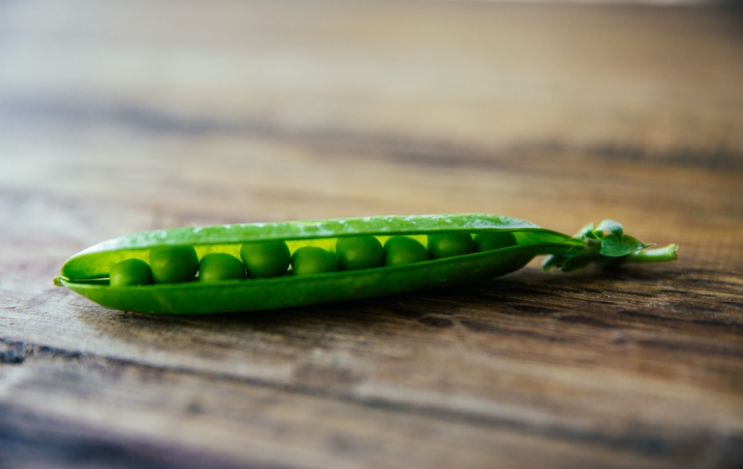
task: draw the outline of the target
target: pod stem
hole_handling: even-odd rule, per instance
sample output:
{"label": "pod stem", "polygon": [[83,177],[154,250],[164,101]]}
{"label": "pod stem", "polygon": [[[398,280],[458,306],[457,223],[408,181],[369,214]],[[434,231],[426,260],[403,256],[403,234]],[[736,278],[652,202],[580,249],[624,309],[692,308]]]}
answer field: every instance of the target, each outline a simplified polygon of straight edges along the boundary
{"label": "pod stem", "polygon": [[671,244],[661,248],[641,250],[627,256],[624,262],[641,263],[648,263],[673,261],[678,259],[678,244]]}
{"label": "pod stem", "polygon": [[626,262],[639,263],[662,262],[677,260],[678,245],[674,244],[659,248],[651,249],[645,249],[654,245],[642,243],[635,238],[624,233],[622,225],[612,220],[605,220],[596,228],[592,223],[583,227],[572,239],[580,241],[584,248],[548,256],[541,268],[546,271],[554,267],[566,272],[580,269],[592,263],[598,264],[606,267],[614,267]]}

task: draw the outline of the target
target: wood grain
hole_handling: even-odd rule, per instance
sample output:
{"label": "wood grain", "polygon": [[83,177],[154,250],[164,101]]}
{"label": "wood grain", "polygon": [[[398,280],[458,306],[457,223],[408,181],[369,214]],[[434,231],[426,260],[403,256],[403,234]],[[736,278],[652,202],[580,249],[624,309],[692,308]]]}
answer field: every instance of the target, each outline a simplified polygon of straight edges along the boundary
{"label": "wood grain", "polygon": [[[743,38],[737,13],[714,7],[393,2],[162,2],[0,2],[0,348],[0,467],[177,467],[326,468],[531,467],[734,468],[743,464],[743,106]],[[603,271],[542,274],[535,263],[510,276],[470,285],[367,300],[270,312],[202,317],[155,317],[104,309],[50,283],[67,256],[97,241],[136,231],[199,224],[448,212],[501,212],[569,233],[604,218],[617,219],[643,242],[680,243],[680,262]]]}

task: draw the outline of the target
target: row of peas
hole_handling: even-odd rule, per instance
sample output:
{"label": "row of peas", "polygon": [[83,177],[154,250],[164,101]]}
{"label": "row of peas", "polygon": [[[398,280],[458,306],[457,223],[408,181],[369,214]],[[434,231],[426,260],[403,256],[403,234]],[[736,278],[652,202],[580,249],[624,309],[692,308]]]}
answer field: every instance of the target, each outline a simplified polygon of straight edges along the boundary
{"label": "row of peas", "polygon": [[372,268],[407,264],[491,250],[516,245],[516,239],[511,232],[478,233],[474,238],[468,233],[429,234],[427,250],[419,241],[407,236],[395,236],[388,239],[384,245],[375,237],[369,235],[338,238],[335,255],[323,248],[312,246],[301,247],[291,255],[286,242],[280,240],[248,242],[241,245],[240,254],[242,261],[227,253],[211,253],[204,256],[199,263],[195,248],[188,246],[155,248],[150,253],[150,263],[137,259],[128,259],[113,266],[110,273],[110,286],[148,285],[155,283],[173,283],[193,281],[197,274],[199,282],[213,282],[251,278],[268,278],[286,275],[290,264],[292,275],[301,275]]}

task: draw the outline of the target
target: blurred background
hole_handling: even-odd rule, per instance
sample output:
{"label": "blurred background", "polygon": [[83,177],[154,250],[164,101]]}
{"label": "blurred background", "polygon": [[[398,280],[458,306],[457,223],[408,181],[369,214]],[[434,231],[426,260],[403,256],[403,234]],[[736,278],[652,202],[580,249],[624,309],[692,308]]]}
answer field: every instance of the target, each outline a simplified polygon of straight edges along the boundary
{"label": "blurred background", "polygon": [[[123,467],[240,467],[493,467],[610,467],[727,467],[738,467],[743,430],[740,278],[743,250],[743,22],[737,2],[566,2],[259,0],[0,1],[0,352],[0,455],[23,456],[26,467],[61,467],[53,455],[67,455],[68,467],[103,467],[104,455],[118,454]],[[534,265],[506,279],[452,290],[238,318],[152,318],[106,310],[50,285],[66,257],[101,240],[143,230],[224,223],[451,212],[482,212],[510,215],[570,234],[591,220],[616,219],[642,241],[681,244],[682,263],[602,277],[543,275]]]}
{"label": "blurred background", "polygon": [[[114,2],[0,2],[0,153],[5,168],[0,182],[6,190],[37,180],[57,208],[93,204],[104,235],[158,227],[243,221],[301,219],[395,213],[492,212],[521,217],[569,231],[596,217],[614,217],[638,225],[649,213],[665,222],[667,203],[655,194],[663,184],[688,185],[690,194],[674,194],[687,210],[703,212],[704,174],[677,173],[676,167],[743,169],[743,73],[741,21],[734,11],[706,3],[568,2],[348,2],[322,1],[178,2],[165,0]],[[564,203],[566,195],[576,191],[586,194]],[[80,231],[89,220],[74,220]]]}

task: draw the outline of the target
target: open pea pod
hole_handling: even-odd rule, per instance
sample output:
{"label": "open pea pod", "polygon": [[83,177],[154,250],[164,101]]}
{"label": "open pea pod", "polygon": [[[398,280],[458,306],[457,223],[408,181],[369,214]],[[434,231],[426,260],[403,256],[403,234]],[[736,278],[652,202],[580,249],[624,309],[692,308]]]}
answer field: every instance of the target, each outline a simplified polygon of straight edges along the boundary
{"label": "open pea pod", "polygon": [[[623,262],[657,262],[676,259],[676,246],[644,251],[647,246],[624,234],[615,222],[604,222],[595,230],[591,224],[573,237],[543,228],[520,219],[486,214],[458,214],[453,215],[391,216],[292,222],[240,224],[149,231],[112,239],[87,248],[68,259],[54,283],[68,288],[103,306],[123,310],[160,314],[201,314],[264,310],[380,296],[415,290],[476,281],[504,275],[519,269],[538,255],[551,255],[543,266],[573,270],[593,262],[611,266]],[[129,259],[149,260],[151,251],[165,247],[192,246],[200,260],[210,253],[226,253],[239,258],[242,243],[279,240],[284,241],[292,253],[305,246],[320,247],[333,254],[338,239],[357,236],[374,236],[383,244],[390,237],[402,235],[416,239],[425,247],[431,235],[465,233],[470,236],[494,232],[512,233],[515,245],[401,265],[389,265],[355,270],[297,275],[291,268],[278,277],[205,282],[196,277],[191,281],[179,283],[156,283],[151,285],[113,286],[109,285],[109,275],[116,264]]]}

